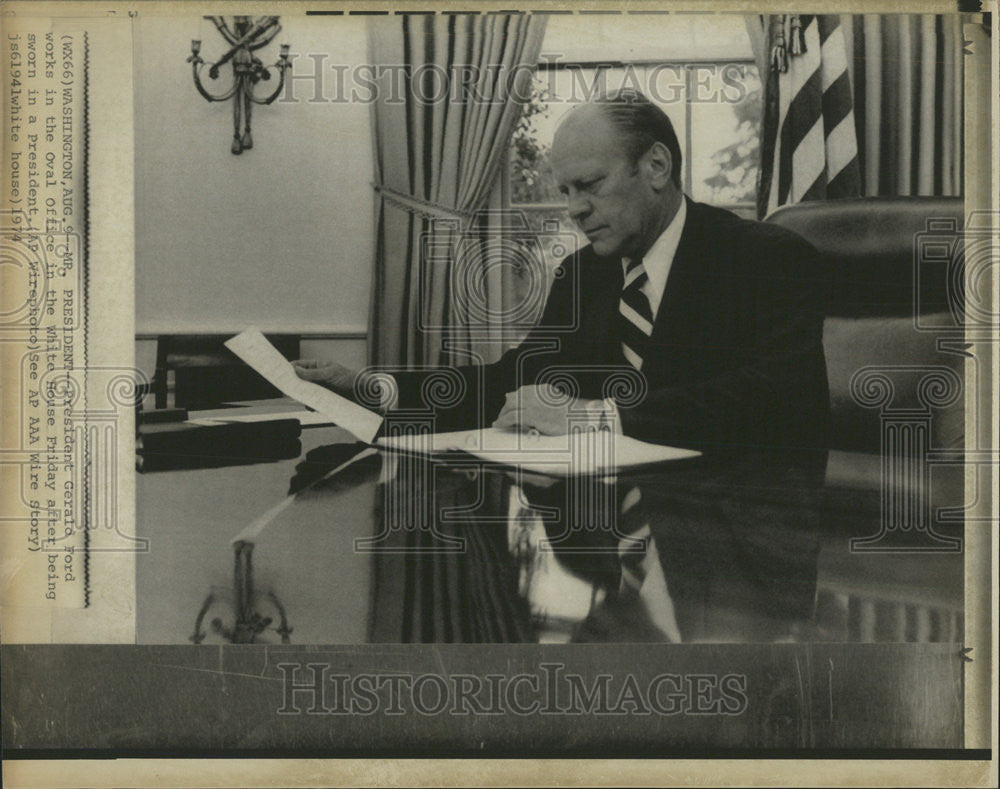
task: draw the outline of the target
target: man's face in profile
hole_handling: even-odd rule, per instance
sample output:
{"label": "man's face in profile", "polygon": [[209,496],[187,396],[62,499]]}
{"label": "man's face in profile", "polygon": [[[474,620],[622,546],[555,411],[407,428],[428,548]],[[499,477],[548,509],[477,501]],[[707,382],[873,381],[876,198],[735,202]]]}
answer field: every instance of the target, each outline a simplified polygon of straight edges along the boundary
{"label": "man's face in profile", "polygon": [[556,132],[551,153],[553,172],[559,189],[567,198],[569,214],[585,234],[599,256],[634,257],[645,253],[659,232],[663,210],[662,202],[652,187],[648,173],[641,163],[631,162],[618,129],[595,106],[584,106],[573,110]]}

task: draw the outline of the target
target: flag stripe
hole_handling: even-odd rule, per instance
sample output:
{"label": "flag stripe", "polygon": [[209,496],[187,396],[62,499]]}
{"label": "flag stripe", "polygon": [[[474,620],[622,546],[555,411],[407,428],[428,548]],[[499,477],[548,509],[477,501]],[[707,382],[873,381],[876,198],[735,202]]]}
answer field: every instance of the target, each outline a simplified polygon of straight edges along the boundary
{"label": "flag stripe", "polygon": [[852,163],[844,168],[827,183],[827,199],[859,196],[861,183],[859,161],[855,158]]}
{"label": "flag stripe", "polygon": [[817,178],[825,174],[825,142],[823,134],[823,125],[821,120],[817,120],[800,145],[796,148],[792,157],[793,180],[789,197],[792,202],[800,202],[810,192]]}
{"label": "flag stripe", "polygon": [[793,176],[793,158],[803,140],[821,116],[821,97],[819,89],[820,76],[818,70],[813,72],[810,79],[795,96],[789,106],[787,114],[781,127],[780,136],[779,188],[778,193],[779,205],[788,202]]}
{"label": "flag stripe", "polygon": [[821,48],[821,66],[828,78],[824,80],[824,89],[841,73],[847,70],[846,50],[842,34],[838,28],[828,31],[828,36],[819,35],[822,41]]}
{"label": "flag stripe", "polygon": [[822,108],[824,124],[828,134],[836,128],[846,116],[853,114],[853,106],[851,98],[851,88],[848,75],[845,70],[822,94]]}
{"label": "flag stripe", "polygon": [[813,182],[809,187],[802,195],[798,202],[813,200],[821,200],[826,197],[827,189],[827,181],[825,171],[821,171]]}
{"label": "flag stripe", "polygon": [[826,168],[828,176],[831,180],[845,168],[857,162],[857,149],[853,114],[849,114],[838,126],[831,131],[827,131],[826,143]]}
{"label": "flag stripe", "polygon": [[816,18],[818,32],[821,42],[825,43],[833,33],[840,29],[840,21],[837,15],[817,15]]}

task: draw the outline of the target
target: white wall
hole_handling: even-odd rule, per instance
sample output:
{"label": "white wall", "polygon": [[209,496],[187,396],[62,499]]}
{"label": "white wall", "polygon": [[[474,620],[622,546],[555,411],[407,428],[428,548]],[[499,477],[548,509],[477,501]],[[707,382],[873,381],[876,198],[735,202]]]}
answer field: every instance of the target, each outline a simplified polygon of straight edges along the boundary
{"label": "white wall", "polygon": [[[228,152],[232,134],[232,102],[209,104],[196,92],[186,60],[192,38],[202,38],[202,56],[212,61],[227,47],[211,23],[198,18],[139,16],[135,27],[136,125],[136,333],[141,336],[172,332],[234,332],[252,324],[266,331],[312,333],[324,338],[353,331],[350,354],[357,354],[367,321],[373,253],[372,162],[369,107],[362,103],[309,103],[313,88],[299,83],[300,101],[253,107],[254,148],[237,157]],[[278,43],[287,42],[296,54],[328,53],[327,63],[358,64],[366,59],[366,34],[364,18],[282,16],[283,32],[259,54],[266,64],[277,59]],[[309,74],[314,63],[301,57],[295,68]]]}
{"label": "white wall", "polygon": [[[367,365],[367,341],[363,338],[328,336],[306,337],[300,342],[300,354],[302,358],[333,360],[355,369],[361,369]],[[152,380],[155,370],[157,344],[154,337],[145,336],[137,338],[135,345],[135,366],[142,371]]]}

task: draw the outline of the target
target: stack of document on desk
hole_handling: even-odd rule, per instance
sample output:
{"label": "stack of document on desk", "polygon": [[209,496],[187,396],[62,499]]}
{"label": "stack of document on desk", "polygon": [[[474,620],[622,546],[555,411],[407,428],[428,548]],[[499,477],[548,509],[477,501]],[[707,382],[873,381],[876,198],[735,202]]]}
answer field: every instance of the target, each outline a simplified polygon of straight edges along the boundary
{"label": "stack of document on desk", "polygon": [[296,458],[301,453],[300,424],[295,418],[256,424],[223,423],[215,424],[196,424],[189,422],[179,422],[141,425],[137,436],[136,455],[136,467],[139,472],[218,467]]}
{"label": "stack of document on desk", "polygon": [[524,470],[559,476],[607,474],[641,465],[694,458],[701,454],[696,451],[647,443],[608,431],[579,432],[567,435],[547,436],[489,428],[454,432],[420,435],[407,434],[380,438],[377,443],[381,446],[409,453],[436,455],[467,453],[488,462],[516,466]]}

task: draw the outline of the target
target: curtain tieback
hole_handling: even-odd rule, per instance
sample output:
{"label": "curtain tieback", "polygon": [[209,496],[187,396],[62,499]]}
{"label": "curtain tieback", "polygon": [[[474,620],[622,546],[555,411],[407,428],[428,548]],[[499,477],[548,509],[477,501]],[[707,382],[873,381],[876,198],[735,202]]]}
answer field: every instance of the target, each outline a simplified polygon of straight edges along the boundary
{"label": "curtain tieback", "polygon": [[393,189],[384,185],[372,182],[371,186],[383,199],[411,213],[430,219],[453,219],[464,220],[471,216],[472,212],[462,211],[407,194]]}

